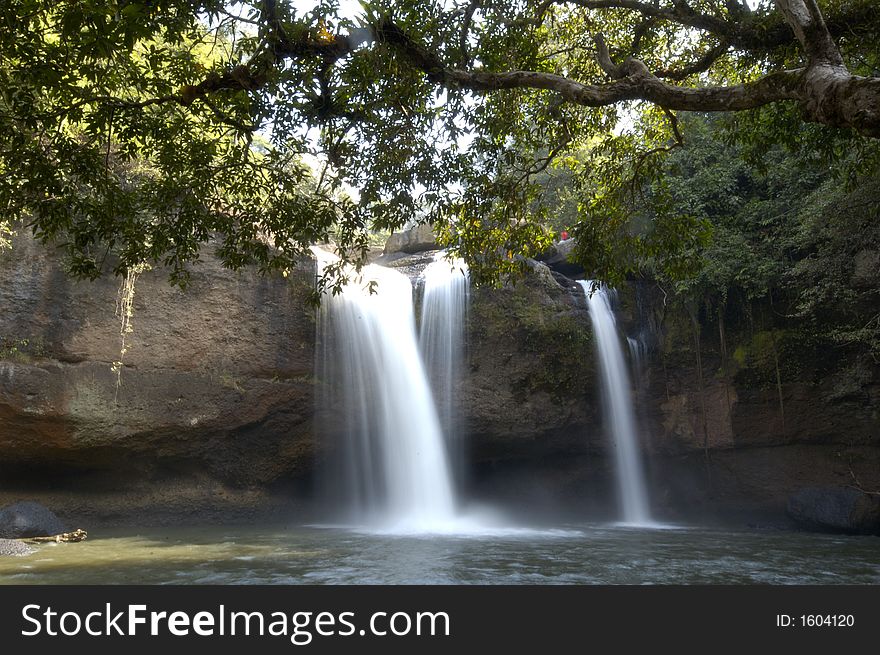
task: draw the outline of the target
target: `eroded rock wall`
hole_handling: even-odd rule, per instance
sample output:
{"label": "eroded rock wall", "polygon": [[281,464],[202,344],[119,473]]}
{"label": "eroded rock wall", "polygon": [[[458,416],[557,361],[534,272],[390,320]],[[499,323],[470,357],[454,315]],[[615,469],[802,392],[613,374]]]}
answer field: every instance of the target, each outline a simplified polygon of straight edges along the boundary
{"label": "eroded rock wall", "polygon": [[[72,282],[52,250],[19,236],[12,251],[0,255],[0,504],[36,498],[66,518],[134,523],[155,515],[171,521],[247,519],[267,510],[282,513],[306,503],[312,495],[311,475],[322,453],[315,436],[314,399],[319,380],[314,377],[315,310],[307,302],[315,274],[309,262],[286,278],[228,272],[207,254],[193,271],[192,284],[185,292],[169,285],[165,271],[145,271],[136,284],[133,321],[118,392],[112,363],[119,358],[118,279]],[[621,289],[618,319],[623,333],[642,338],[647,353],[635,389],[653,504],[661,516],[783,520],[787,497],[801,488],[835,485],[880,489],[880,372],[869,358],[815,349],[767,315],[724,325],[646,282]],[[597,518],[615,517],[611,447],[604,430],[591,327],[581,288],[538,263],[531,274],[513,286],[473,290],[467,328],[467,375],[456,390],[471,463],[465,479],[469,494],[543,512],[565,507],[570,513]],[[413,276],[432,256],[420,255],[394,263]]]}
{"label": "eroded rock wall", "polygon": [[854,349],[828,347],[774,307],[757,304],[746,308],[735,305],[720,313],[662,293],[652,282],[631,284],[623,297],[621,312],[624,329],[634,333],[640,330],[650,345],[648,364],[639,383],[639,407],[647,433],[655,495],[672,514],[694,513],[783,517],[788,497],[804,487],[835,486],[880,490],[880,366],[867,354]]}
{"label": "eroded rock wall", "polygon": [[[70,280],[52,251],[25,236],[16,239],[12,249],[0,255],[0,497],[10,501],[32,492],[61,497],[68,492],[102,492],[93,501],[113,514],[154,506],[196,510],[207,501],[236,499],[246,508],[259,498],[252,489],[310,471],[312,448],[314,310],[306,303],[314,275],[306,268],[287,277],[260,278],[253,270],[233,274],[207,255],[193,271],[191,285],[184,291],[169,285],[166,270],[145,271],[136,282],[132,320],[119,387],[111,364],[120,358],[120,322],[116,312],[119,281],[111,276],[92,282]],[[88,511],[88,501],[77,502],[77,510]]]}

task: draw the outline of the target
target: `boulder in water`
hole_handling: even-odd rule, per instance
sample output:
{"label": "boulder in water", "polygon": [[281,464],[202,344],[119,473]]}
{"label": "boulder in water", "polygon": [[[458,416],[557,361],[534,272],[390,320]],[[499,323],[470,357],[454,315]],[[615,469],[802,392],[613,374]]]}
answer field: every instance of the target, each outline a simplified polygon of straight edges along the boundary
{"label": "boulder in water", "polygon": [[849,487],[816,487],[801,489],[789,497],[786,510],[788,515],[804,528],[820,531],[859,534],[880,534],[880,497]]}
{"label": "boulder in water", "polygon": [[0,509],[0,538],[11,539],[57,535],[66,532],[65,526],[53,512],[38,503],[30,501],[21,501]]}
{"label": "boulder in water", "polygon": [[0,538],[0,557],[7,556],[25,556],[36,552],[36,549],[22,542],[10,539],[4,539]]}

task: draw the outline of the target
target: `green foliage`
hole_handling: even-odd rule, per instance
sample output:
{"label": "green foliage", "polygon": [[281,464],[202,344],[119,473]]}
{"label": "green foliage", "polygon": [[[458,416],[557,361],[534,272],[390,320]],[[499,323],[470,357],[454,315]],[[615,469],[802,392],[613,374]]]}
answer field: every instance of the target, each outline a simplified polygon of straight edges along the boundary
{"label": "green foliage", "polygon": [[[118,275],[144,261],[170,265],[174,282],[186,283],[187,264],[197,259],[200,246],[215,234],[223,235],[217,252],[232,269],[253,262],[266,269],[290,266],[307,240],[325,237],[336,216],[332,200],[309,193],[311,174],[300,162],[297,142],[279,134],[270,147],[262,146],[244,126],[268,121],[259,99],[240,91],[221,92],[212,101],[185,105],[163,100],[253,54],[255,44],[230,32],[222,27],[211,32],[193,11],[194,3],[170,0],[155,2],[104,2],[12,0],[0,18],[0,202],[6,220],[27,223],[39,239],[63,243],[70,257],[70,271],[77,276],[96,277],[110,262]],[[196,10],[214,16],[224,2],[195,3]]]}
{"label": "green foliage", "polygon": [[[877,219],[879,168],[871,157],[877,148],[849,138],[839,142],[836,152],[828,152],[826,134],[817,139],[812,127],[803,127],[800,136],[789,141],[798,148],[766,145],[759,158],[752,142],[731,142],[729,118],[711,118],[694,115],[681,117],[686,143],[666,159],[662,183],[664,201],[674,211],[693,216],[711,230],[711,238],[690,253],[701,263],[691,276],[672,276],[649,260],[643,261],[643,271],[658,278],[662,284],[700,302],[710,301],[724,307],[729,300],[744,308],[754,301],[774,306],[777,319],[791,324],[784,341],[805,339],[825,347],[854,347],[880,356],[880,292],[877,275],[870,279],[873,253],[880,259],[880,223]],[[748,349],[734,352],[734,359],[750,356],[755,366],[755,352],[766,352],[753,342]]]}
{"label": "green foliage", "polygon": [[[288,1],[227,3],[221,0],[7,0],[0,23],[0,248],[11,226],[26,224],[38,238],[64,246],[74,275],[92,278],[110,270],[119,275],[142,263],[169,265],[172,281],[183,285],[204,244],[215,240],[217,254],[230,269],[256,263],[262,271],[287,271],[308,254],[310,244],[332,241],[344,259],[361,266],[376,235],[416,221],[433,223],[443,243],[467,259],[476,283],[495,283],[524,269],[524,259],[544,250],[559,227],[569,227],[580,240],[576,258],[595,275],[613,283],[648,266],[671,278],[686,278],[697,270],[710,223],[729,252],[744,249],[714,216],[682,179],[665,180],[675,166],[699,170],[679,154],[674,116],[645,103],[621,102],[617,106],[585,107],[544,89],[499,89],[481,94],[438,83],[435,72],[422,70],[375,29],[387,18],[445,68],[495,72],[522,70],[550,73],[594,85],[609,81],[597,63],[595,34],[603,33],[615,62],[635,53],[652,70],[688,67],[716,44],[714,36],[663,19],[644,21],[637,12],[553,4],[539,20],[534,2],[490,0],[477,3],[466,33],[462,23],[469,2],[376,0],[362,3],[358,17],[341,14],[338,0],[323,0],[301,14]],[[798,48],[787,44],[765,51],[729,50],[706,71],[682,76],[683,85],[726,84],[752,80],[775,68],[800,65]],[[763,154],[766,143],[786,142],[803,131],[792,107],[773,107],[746,117],[734,130],[743,153]],[[821,156],[849,160],[854,181],[877,151],[852,135],[816,128],[812,144],[826,143]],[[734,4],[698,1],[691,6],[722,21],[741,20],[758,33],[771,32],[782,20],[767,2],[746,16]],[[851,69],[872,73],[878,62],[875,31],[854,28],[843,46]],[[780,273],[758,252],[717,273],[716,285],[757,264],[760,273],[753,293]],[[337,56],[330,51],[355,33],[371,37]],[[701,182],[738,188],[734,170]],[[828,2],[829,9],[848,9],[848,3]],[[562,171],[563,184],[547,183]],[[756,206],[749,220],[760,222]]]}
{"label": "green foliage", "polygon": [[0,219],[0,252],[10,249],[12,245],[12,238],[14,234],[12,226],[8,220]]}
{"label": "green foliage", "polygon": [[21,338],[5,336],[0,336],[0,361],[9,361],[21,363],[29,363],[36,359],[42,358],[46,355],[44,343],[41,338]]}

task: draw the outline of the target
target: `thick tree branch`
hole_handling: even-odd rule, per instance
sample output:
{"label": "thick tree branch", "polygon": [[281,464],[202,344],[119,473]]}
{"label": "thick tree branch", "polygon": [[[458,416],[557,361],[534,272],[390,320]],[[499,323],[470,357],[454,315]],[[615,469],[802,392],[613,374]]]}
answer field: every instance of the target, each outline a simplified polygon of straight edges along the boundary
{"label": "thick tree branch", "polygon": [[613,79],[618,79],[624,76],[620,71],[619,68],[611,59],[608,47],[603,35],[600,33],[595,36],[595,41],[597,49],[597,61],[600,67],[607,75]]}
{"label": "thick tree branch", "polygon": [[567,4],[574,5],[589,9],[624,9],[637,12],[647,17],[664,19],[694,28],[720,34],[731,28],[728,22],[715,16],[698,13],[684,2],[676,2],[671,6],[662,6],[658,3],[643,2],[639,0],[544,0],[536,11],[537,20],[541,20],[548,9],[552,6],[558,4]]}
{"label": "thick tree branch", "polygon": [[468,36],[475,11],[481,7],[481,0],[472,0],[463,12],[462,23],[459,40],[460,57],[461,67],[470,67],[471,61],[468,50]]}
{"label": "thick tree branch", "polygon": [[409,37],[389,18],[376,27],[377,38],[396,48],[401,57],[420,70],[434,83],[484,92],[504,89],[527,88],[555,91],[568,101],[587,106],[603,106],[629,100],[646,100],[668,110],[699,111],[737,111],[757,108],[778,101],[798,101],[809,120],[833,126],[854,128],[868,136],[880,137],[880,78],[867,78],[850,75],[844,68],[835,67],[830,70],[811,68],[775,72],[751,82],[721,87],[684,87],[668,84],[649,72],[641,61],[629,58],[621,64],[613,64],[601,37],[597,38],[599,65],[614,81],[603,85],[587,84],[554,74],[531,71],[487,72],[447,68],[439,58]]}
{"label": "thick tree branch", "polygon": [[805,53],[810,64],[826,64],[834,66],[843,66],[843,59],[828,29],[815,0],[776,0],[776,4],[780,11],[784,15]]}
{"label": "thick tree branch", "polygon": [[595,39],[597,47],[597,57],[600,67],[607,75],[613,79],[620,79],[631,76],[639,76],[647,74],[648,70],[644,63],[637,59],[629,57],[620,64],[617,65],[612,62],[607,45],[602,34],[596,34]]}
{"label": "thick tree branch", "polygon": [[[787,71],[771,74],[754,82],[724,87],[693,88],[670,85],[651,75],[641,61],[630,59],[632,70],[623,71],[625,75],[608,84],[600,85],[586,84],[555,74],[531,71],[489,72],[446,68],[438,57],[411,39],[391,20],[382,23],[377,29],[378,39],[395,47],[403,58],[424,73],[432,81],[445,86],[464,88],[480,92],[504,89],[527,88],[555,91],[568,101],[587,106],[602,106],[628,100],[646,100],[672,110],[699,111],[733,111],[758,107],[775,101],[799,99],[798,88],[800,71]],[[608,58],[609,75],[620,74],[622,65],[614,65]]]}
{"label": "thick tree branch", "polygon": [[[639,0],[544,0],[536,10],[536,21],[540,23],[549,8],[554,5],[567,4],[589,9],[617,9],[635,12],[647,17],[666,21],[712,34],[724,40],[733,48],[755,52],[767,52],[779,47],[795,43],[797,39],[789,23],[781,15],[759,16],[746,9],[736,15],[722,16],[698,12],[685,2],[674,2],[670,5]],[[834,39],[854,32],[874,30],[880,25],[880,15],[875,4],[867,0],[858,0],[839,7],[833,14],[825,18],[827,30]]]}
{"label": "thick tree branch", "polygon": [[685,2],[674,2],[670,5],[663,6],[659,2],[651,3],[638,0],[544,0],[536,11],[536,20],[540,22],[547,11],[552,5],[567,4],[589,9],[618,9],[636,12],[647,18],[663,20],[716,35],[723,38],[731,44],[744,49],[768,49],[793,40],[792,32],[784,22],[780,22],[771,29],[755,30],[740,22],[728,20],[718,16],[697,12]]}
{"label": "thick tree branch", "polygon": [[854,127],[869,136],[880,137],[880,78],[867,78],[853,75],[847,70],[840,52],[815,0],[776,0],[776,5],[791,26],[806,56],[807,67],[802,77],[802,106],[806,114],[814,121],[837,126]]}
{"label": "thick tree branch", "polygon": [[[605,40],[598,34],[596,41],[599,65],[612,80],[605,84],[589,84],[551,73],[523,70],[495,72],[448,66],[439,56],[408,36],[391,18],[385,18],[373,27],[354,30],[348,34],[318,38],[307,29],[297,30],[296,38],[278,28],[270,55],[255,57],[251,64],[238,66],[224,73],[213,73],[196,86],[184,87],[180,95],[130,103],[106,98],[114,106],[137,108],[167,102],[177,102],[185,106],[216,92],[227,90],[252,91],[266,85],[271,67],[283,59],[304,60],[320,58],[325,68],[365,43],[377,41],[388,45],[402,61],[423,73],[431,82],[449,88],[460,88],[478,92],[523,88],[540,89],[555,92],[569,102],[594,107],[634,100],[644,100],[670,111],[735,111],[752,109],[780,101],[798,101],[809,120],[839,127],[853,127],[870,136],[880,136],[880,78],[866,78],[850,75],[839,61],[839,54],[813,0],[776,0],[794,26],[808,56],[808,66],[800,69],[774,72],[754,81],[728,86],[691,87],[672,84],[660,79],[680,80],[709,68],[727,49],[724,43],[709,51],[694,63],[679,70],[650,72],[641,60],[630,57],[618,64],[612,61]],[[696,14],[686,3],[676,3],[672,9],[630,0],[578,0],[575,4],[594,7],[650,8],[644,11],[673,11],[697,21]],[[274,3],[266,2],[266,12],[272,11]]]}
{"label": "thick tree branch", "polygon": [[709,70],[717,60],[729,51],[729,46],[723,42],[707,51],[694,62],[680,68],[662,69],[652,72],[656,77],[678,81],[681,81],[693,75]]}

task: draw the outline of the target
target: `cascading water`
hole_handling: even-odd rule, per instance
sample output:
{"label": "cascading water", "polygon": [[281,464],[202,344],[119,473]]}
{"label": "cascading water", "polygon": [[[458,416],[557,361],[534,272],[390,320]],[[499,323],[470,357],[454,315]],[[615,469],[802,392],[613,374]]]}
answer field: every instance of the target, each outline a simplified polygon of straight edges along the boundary
{"label": "cascading water", "polygon": [[602,285],[593,291],[593,281],[578,281],[585,293],[599,357],[606,414],[614,441],[616,470],[624,523],[636,525],[647,525],[652,524],[643,472],[641,464],[628,376],[611,305],[611,292]]}
{"label": "cascading water", "polygon": [[424,361],[434,392],[434,396],[444,434],[446,438],[456,480],[460,483],[464,468],[464,451],[454,399],[455,385],[460,377],[469,289],[468,269],[462,259],[447,260],[442,252],[425,268],[422,275],[424,282],[419,338],[419,342]]}
{"label": "cascading water", "polygon": [[[320,345],[317,366],[324,388],[323,406],[334,434],[339,435],[338,461],[342,464],[333,476],[336,494],[350,510],[349,520],[395,531],[444,531],[455,517],[455,498],[442,430],[417,344],[411,280],[397,271],[373,265],[364,268],[336,295],[326,294],[322,301],[318,327]],[[319,270],[336,257],[315,249]],[[370,293],[370,282],[377,283],[377,293]]]}
{"label": "cascading water", "polygon": [[640,337],[628,337],[626,339],[628,344],[634,377],[637,381],[641,379],[644,374],[644,366],[648,350],[644,339]]}

